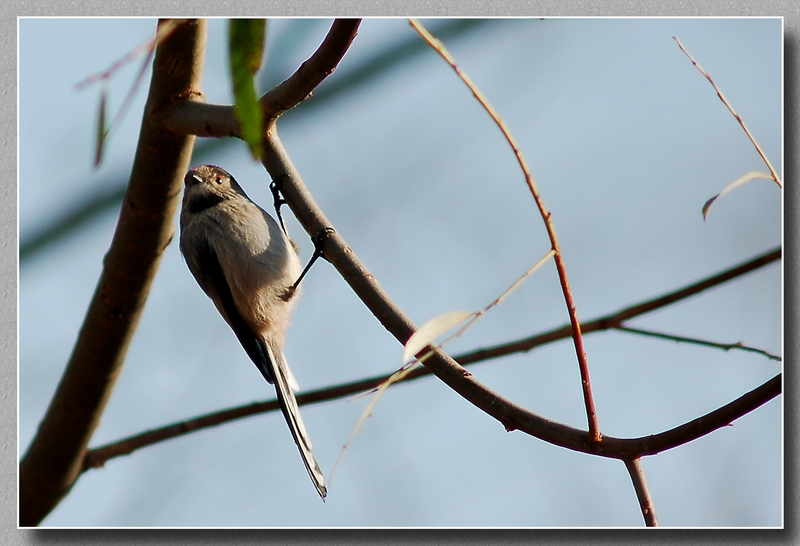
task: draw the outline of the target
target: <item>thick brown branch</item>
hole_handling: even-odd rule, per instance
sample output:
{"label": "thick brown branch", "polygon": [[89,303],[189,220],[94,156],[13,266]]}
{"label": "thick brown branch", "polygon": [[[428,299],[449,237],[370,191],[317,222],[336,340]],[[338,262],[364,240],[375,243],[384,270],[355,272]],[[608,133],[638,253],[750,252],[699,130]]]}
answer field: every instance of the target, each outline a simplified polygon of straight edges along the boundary
{"label": "thick brown branch", "polygon": [[81,472],[87,447],[122,366],[128,346],[139,319],[162,254],[173,235],[172,219],[178,203],[182,181],[190,159],[194,138],[165,132],[152,123],[152,112],[196,92],[199,85],[205,45],[205,22],[190,21],[181,25],[157,48],[151,85],[132,171],[113,241],[104,262],[104,268],[68,365],[38,431],[20,465],[20,526],[35,526],[49,513],[70,489]]}
{"label": "thick brown branch", "polygon": [[598,454],[611,457],[633,458],[660,453],[690,442],[720,428],[728,426],[737,419],[756,409],[779,395],[782,391],[782,374],[778,374],[760,386],[745,394],[730,403],[694,420],[664,432],[657,434],[630,440],[615,440],[611,442],[604,441],[601,447],[604,452]]}
{"label": "thick brown branch", "polygon": [[157,123],[163,128],[171,131],[177,135],[194,135],[202,137],[214,137],[218,138],[231,137],[241,138],[241,128],[231,105],[222,105],[204,103],[202,96],[197,96],[174,104],[158,113]]}

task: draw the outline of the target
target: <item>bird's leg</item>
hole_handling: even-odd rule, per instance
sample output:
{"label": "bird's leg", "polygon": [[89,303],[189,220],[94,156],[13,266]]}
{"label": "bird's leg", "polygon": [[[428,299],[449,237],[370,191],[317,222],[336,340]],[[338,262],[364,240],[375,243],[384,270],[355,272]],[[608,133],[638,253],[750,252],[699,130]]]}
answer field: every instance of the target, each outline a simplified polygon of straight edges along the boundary
{"label": "bird's leg", "polygon": [[336,231],[331,227],[326,227],[310,238],[314,244],[314,252],[310,260],[292,287],[292,293],[296,290],[301,281],[314,263],[321,257],[327,259],[324,254],[324,250],[323,249],[325,240]]}
{"label": "bird's leg", "polygon": [[285,199],[282,198],[281,193],[281,182],[286,175],[284,174],[270,182],[269,188],[273,196],[273,205],[278,219],[284,234],[288,235],[280,209],[280,207],[286,203]]}

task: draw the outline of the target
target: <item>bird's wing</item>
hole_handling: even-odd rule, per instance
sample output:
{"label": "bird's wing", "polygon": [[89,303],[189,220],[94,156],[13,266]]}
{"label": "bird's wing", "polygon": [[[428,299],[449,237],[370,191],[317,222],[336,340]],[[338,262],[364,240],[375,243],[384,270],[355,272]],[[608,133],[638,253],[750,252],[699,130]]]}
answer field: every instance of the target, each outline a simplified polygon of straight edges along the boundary
{"label": "bird's wing", "polygon": [[204,236],[200,235],[197,244],[193,246],[194,252],[185,253],[189,267],[202,289],[212,300],[225,320],[230,326],[248,355],[268,382],[273,384],[274,380],[268,352],[261,337],[255,333],[243,318],[236,306],[229,284],[213,247]]}
{"label": "bird's wing", "polygon": [[273,365],[272,373],[275,379],[275,386],[281,408],[285,418],[300,452],[307,471],[323,501],[328,493],[324,484],[324,477],[312,453],[312,446],[301,417],[297,401],[290,385],[291,372],[280,348],[275,346],[270,340],[266,340],[265,346],[270,360]]}
{"label": "bird's wing", "polygon": [[[274,383],[280,407],[300,452],[308,473],[323,501],[327,494],[323,475],[313,455],[311,443],[300,415],[299,408],[293,390],[297,388],[296,382],[280,348],[275,346],[270,340],[264,340],[252,330],[242,317],[236,306],[227,280],[216,253],[208,241],[202,235],[193,252],[185,254],[189,267],[203,290],[214,302],[220,312],[231,327],[248,355],[268,382]],[[198,275],[195,271],[202,271],[203,275]]]}

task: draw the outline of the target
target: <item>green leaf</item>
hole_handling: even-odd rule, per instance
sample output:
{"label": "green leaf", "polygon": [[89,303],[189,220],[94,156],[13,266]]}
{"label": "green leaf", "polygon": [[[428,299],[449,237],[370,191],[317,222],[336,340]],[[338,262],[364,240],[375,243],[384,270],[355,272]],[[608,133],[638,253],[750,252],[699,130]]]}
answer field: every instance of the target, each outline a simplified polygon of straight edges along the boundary
{"label": "green leaf", "polygon": [[231,19],[229,26],[229,56],[234,104],[234,111],[241,128],[242,137],[248,145],[254,158],[261,157],[262,114],[258,104],[254,76],[260,68],[264,50],[266,27],[266,21],[262,19]]}

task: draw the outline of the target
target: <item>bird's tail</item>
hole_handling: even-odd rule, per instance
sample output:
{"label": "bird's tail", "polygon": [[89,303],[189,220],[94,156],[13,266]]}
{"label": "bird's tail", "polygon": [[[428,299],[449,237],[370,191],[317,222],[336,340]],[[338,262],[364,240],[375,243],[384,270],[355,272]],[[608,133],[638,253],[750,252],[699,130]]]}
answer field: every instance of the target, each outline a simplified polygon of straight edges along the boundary
{"label": "bird's tail", "polygon": [[265,345],[269,354],[269,359],[273,366],[273,376],[279,403],[285,418],[300,452],[309,475],[324,502],[327,492],[324,482],[324,477],[313,455],[311,443],[301,417],[298,404],[292,389],[297,389],[297,385],[280,348],[268,341]]}

